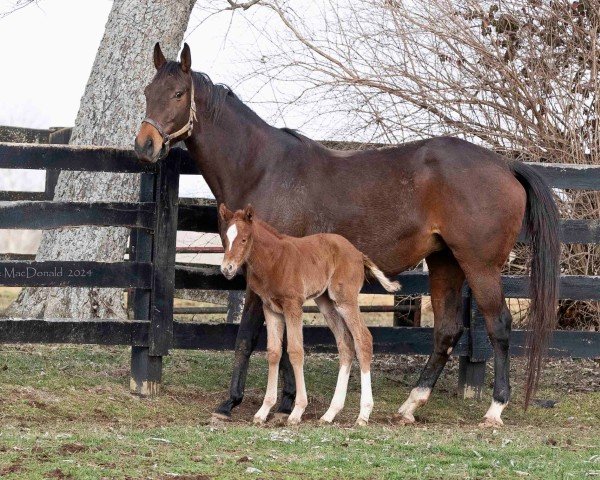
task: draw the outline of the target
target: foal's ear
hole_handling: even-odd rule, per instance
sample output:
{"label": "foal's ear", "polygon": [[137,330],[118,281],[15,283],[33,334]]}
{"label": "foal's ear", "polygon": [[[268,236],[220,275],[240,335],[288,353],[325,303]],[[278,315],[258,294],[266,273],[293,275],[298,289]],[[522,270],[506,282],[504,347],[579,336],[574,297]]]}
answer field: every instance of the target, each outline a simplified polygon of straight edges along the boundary
{"label": "foal's ear", "polygon": [[248,204],[243,211],[245,219],[247,222],[251,222],[253,220],[254,214],[254,209],[252,205],[250,204]]}
{"label": "foal's ear", "polygon": [[221,203],[219,207],[219,214],[222,219],[227,222],[233,217],[233,213],[228,209],[224,203]]}
{"label": "foal's ear", "polygon": [[189,47],[187,43],[184,43],[184,45],[183,49],[181,53],[180,60],[181,68],[184,73],[188,73],[190,71],[191,67],[191,52]]}
{"label": "foal's ear", "polygon": [[163,66],[166,61],[166,59],[161,49],[159,42],[157,42],[154,47],[153,59],[156,70],[158,70]]}

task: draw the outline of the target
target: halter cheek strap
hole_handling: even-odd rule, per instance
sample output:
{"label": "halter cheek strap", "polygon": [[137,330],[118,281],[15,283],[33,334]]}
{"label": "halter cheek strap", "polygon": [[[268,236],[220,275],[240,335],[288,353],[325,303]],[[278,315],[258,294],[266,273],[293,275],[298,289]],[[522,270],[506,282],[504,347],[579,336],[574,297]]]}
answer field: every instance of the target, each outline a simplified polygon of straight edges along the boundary
{"label": "halter cheek strap", "polygon": [[192,77],[190,93],[190,104],[189,121],[180,129],[173,133],[167,134],[162,126],[157,122],[149,117],[145,118],[141,123],[146,123],[154,127],[158,131],[162,138],[164,148],[168,149],[172,141],[179,138],[180,136],[185,135],[181,140],[189,138],[192,133],[194,121],[197,121],[196,112],[196,108],[194,90],[194,82]]}

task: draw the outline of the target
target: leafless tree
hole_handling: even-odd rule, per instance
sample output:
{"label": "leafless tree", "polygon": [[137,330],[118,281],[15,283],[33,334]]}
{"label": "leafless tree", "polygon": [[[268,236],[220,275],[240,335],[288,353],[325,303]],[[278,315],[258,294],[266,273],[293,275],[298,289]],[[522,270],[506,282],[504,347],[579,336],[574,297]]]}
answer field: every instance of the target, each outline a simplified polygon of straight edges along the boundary
{"label": "leafless tree", "polygon": [[[151,54],[154,43],[159,40],[170,58],[175,58],[196,0],[177,1],[173,0],[157,0],[150,2],[140,2],[136,0],[115,0],[82,98],[70,143],[74,145],[106,145],[130,147],[144,110],[143,90],[154,74]],[[15,302],[6,310],[5,315],[17,317],[74,318],[126,318],[122,290],[91,288],[37,288],[29,287],[22,290]],[[60,260],[83,260],[115,262],[123,259],[129,234],[128,229],[112,227],[78,227],[44,232],[36,257],[37,261]],[[108,173],[61,172],[56,188],[55,200],[70,201],[135,201],[139,195],[139,179],[137,175]],[[20,0],[14,6],[25,6],[32,1]]]}
{"label": "leafless tree", "polygon": [[[598,162],[600,143],[600,11],[600,0],[565,1],[519,0],[431,0],[427,2],[396,0],[330,0],[315,3],[292,1],[262,0],[256,4],[270,10],[286,27],[283,34],[260,27],[272,46],[255,59],[252,77],[261,76],[265,85],[301,84],[303,88],[278,89],[283,105],[306,103],[312,107],[316,116],[337,114],[340,135],[376,142],[395,143],[437,134],[457,135],[522,160],[581,164]],[[600,249],[595,245],[569,245],[564,248],[564,273],[598,275],[600,271]],[[573,218],[600,218],[600,199],[596,192],[568,191],[559,194],[563,216]],[[600,327],[600,311],[596,303],[566,303],[562,304],[563,316],[594,328]],[[516,257],[508,267],[511,272],[524,270],[523,249],[518,248]],[[228,0],[228,8],[245,10],[248,6]]]}

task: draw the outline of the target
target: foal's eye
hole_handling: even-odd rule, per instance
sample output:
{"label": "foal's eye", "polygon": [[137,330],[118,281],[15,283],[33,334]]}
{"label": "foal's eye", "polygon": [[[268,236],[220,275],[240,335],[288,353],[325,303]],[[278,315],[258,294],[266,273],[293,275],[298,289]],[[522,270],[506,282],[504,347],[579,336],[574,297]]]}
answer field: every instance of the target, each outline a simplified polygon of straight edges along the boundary
{"label": "foal's eye", "polygon": [[183,96],[183,92],[182,91],[178,91],[177,93],[176,91],[175,98],[179,99]]}
{"label": "foal's eye", "polygon": [[247,241],[246,237],[245,239],[244,237],[242,240],[242,243],[246,243]]}

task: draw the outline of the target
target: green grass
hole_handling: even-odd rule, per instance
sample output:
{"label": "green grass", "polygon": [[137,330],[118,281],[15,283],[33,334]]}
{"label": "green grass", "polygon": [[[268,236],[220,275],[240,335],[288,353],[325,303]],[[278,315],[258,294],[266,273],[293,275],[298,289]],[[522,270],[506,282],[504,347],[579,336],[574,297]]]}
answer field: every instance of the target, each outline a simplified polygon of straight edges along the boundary
{"label": "green grass", "polygon": [[430,403],[417,412],[417,425],[400,427],[387,422],[408,393],[424,361],[423,357],[377,357],[374,367],[375,412],[368,428],[351,428],[358,411],[359,382],[355,370],[345,410],[336,426],[320,427],[315,421],[325,410],[334,389],[338,364],[334,356],[312,354],[307,357],[307,385],[310,397],[305,423],[298,428],[252,426],[251,417],[260,405],[266,381],[266,366],[263,355],[254,355],[249,375],[246,399],[226,428],[213,428],[209,425],[210,413],[226,393],[232,361],[231,353],[177,351],[165,361],[163,394],[154,399],[142,399],[128,393],[129,349],[85,346],[20,346],[4,345],[0,347],[0,478],[62,478],[85,479],[118,478],[172,478],[195,479],[218,478],[312,478],[316,479],[363,478],[433,479],[496,478],[584,479],[600,475],[600,365],[592,361],[557,360],[548,366],[538,398],[552,399],[559,402],[553,410],[534,407],[525,412],[519,407],[523,364],[518,360],[513,362],[515,402],[505,411],[505,428],[481,429],[477,425],[489,402],[464,401],[454,395],[457,362],[453,360],[437,386]]}

